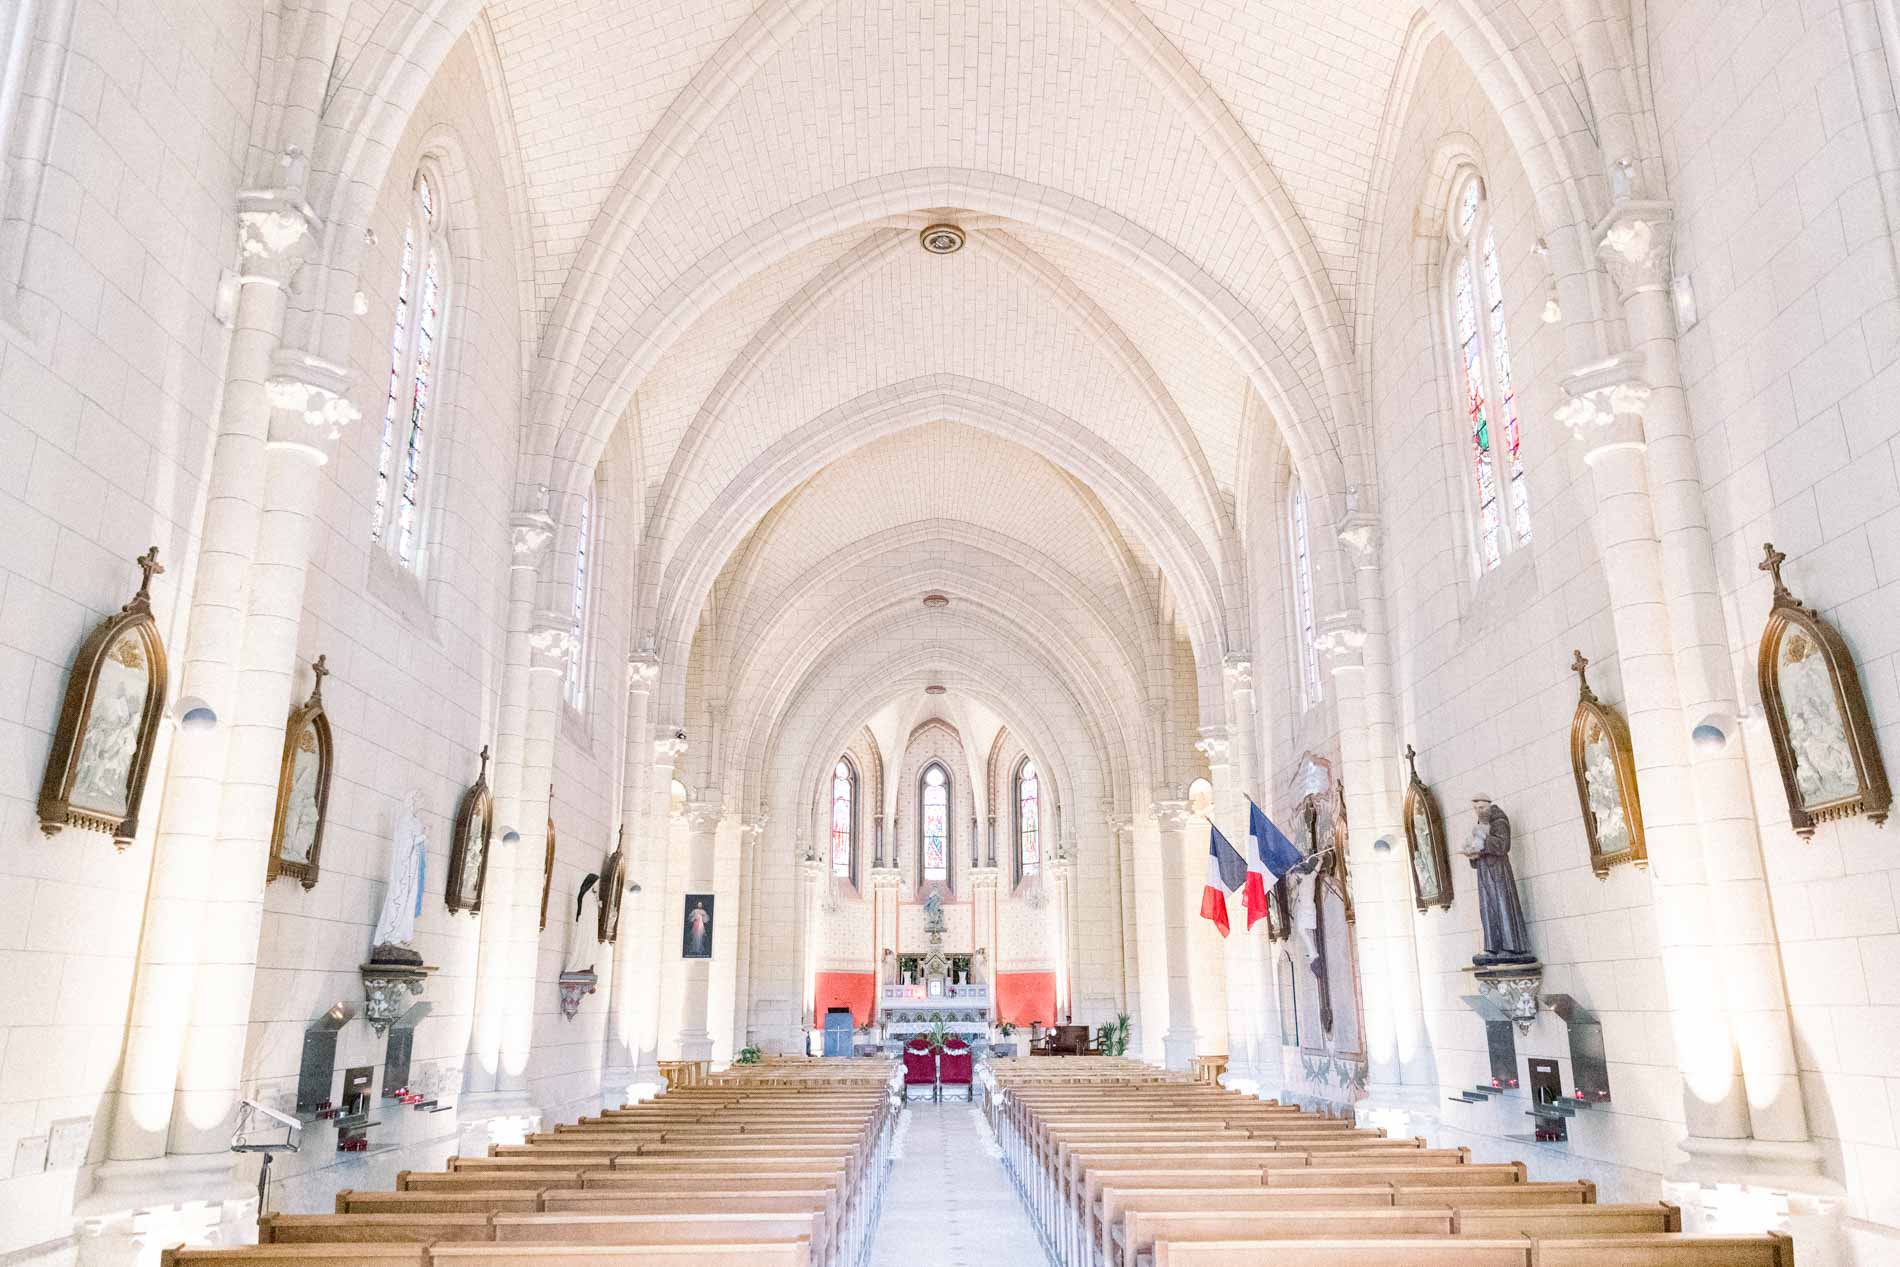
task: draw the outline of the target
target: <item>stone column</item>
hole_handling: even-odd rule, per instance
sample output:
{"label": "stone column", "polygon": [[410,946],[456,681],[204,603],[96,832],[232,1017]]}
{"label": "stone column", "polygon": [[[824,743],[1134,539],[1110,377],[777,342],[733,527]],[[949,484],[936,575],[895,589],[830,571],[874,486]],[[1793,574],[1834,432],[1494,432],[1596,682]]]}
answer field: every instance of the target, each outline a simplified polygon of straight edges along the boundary
{"label": "stone column", "polygon": [[[635,1085],[656,1090],[663,1084],[658,1067],[664,965],[671,960],[668,934],[675,933],[665,908],[669,884],[671,841],[671,790],[676,762],[686,753],[687,741],[671,733],[650,740],[651,768],[645,800],[645,829],[641,836],[640,863],[633,876],[642,887],[636,952],[643,967],[637,974],[635,1013],[638,1025]],[[636,735],[632,750],[639,751],[640,739]]]}
{"label": "stone column", "polygon": [[754,929],[757,922],[759,853],[767,819],[763,814],[741,815],[738,834],[739,860],[736,911],[721,918],[739,918],[734,984],[733,1046],[735,1053],[750,1042],[750,999],[752,956],[754,952]]}
{"label": "stone column", "polygon": [[814,1023],[814,990],[817,949],[814,943],[815,914],[820,882],[827,877],[827,862],[807,840],[803,828],[798,831],[798,882],[794,908],[794,962],[797,966],[796,986],[799,997],[801,1044],[808,1044],[810,1030]]}
{"label": "stone column", "polygon": [[[978,950],[984,951],[989,972],[990,1012],[992,1024],[999,1022],[995,1006],[996,975],[999,969],[998,921],[1001,896],[1000,876],[997,867],[987,866],[973,869],[970,877],[972,901],[972,955]],[[892,894],[894,906],[896,891],[893,886]]]}
{"label": "stone column", "polygon": [[[287,286],[320,227],[295,190],[277,190],[275,211],[259,206],[240,210],[240,288],[226,362],[226,380],[207,490],[206,508],[177,696],[204,699],[225,723],[209,734],[179,734],[168,764],[118,1093],[114,1103],[108,1156],[116,1163],[161,1158],[168,1151],[190,1023],[184,1002],[195,996],[202,961],[231,953],[206,944],[222,818],[239,807],[226,799],[225,776],[232,751],[246,633],[248,589],[273,473],[273,357],[283,336]],[[241,912],[244,926],[218,930],[231,951],[248,941],[253,956],[258,930],[255,912]],[[288,694],[262,702],[288,707]],[[261,893],[263,858],[259,857],[256,889]],[[314,482],[315,472],[289,470]]]}
{"label": "stone column", "polygon": [[1185,886],[1186,826],[1190,811],[1186,800],[1158,800],[1151,807],[1159,832],[1165,949],[1168,972],[1168,1029],[1163,1039],[1166,1067],[1177,1071],[1188,1068],[1196,1051],[1197,1038],[1192,993]]}
{"label": "stone column", "polygon": [[886,861],[885,824],[885,815],[881,810],[873,815],[874,843],[873,868],[880,868],[884,866]]}
{"label": "stone column", "polygon": [[[870,894],[873,904],[873,969],[879,979],[879,992],[874,1001],[874,1012],[881,1018],[883,1003],[881,992],[883,956],[887,949],[894,954],[900,949],[898,921],[901,874],[893,858],[885,860],[892,865],[881,865],[873,870],[870,879]],[[979,876],[975,882],[979,926],[982,882]]]}
{"label": "stone column", "polygon": [[650,971],[650,964],[641,961],[640,950],[651,850],[648,776],[653,764],[647,742],[650,697],[659,675],[659,660],[650,653],[634,653],[627,660],[627,698],[624,728],[619,812],[628,881],[641,889],[624,895],[619,935],[615,946],[609,1041],[602,1077],[604,1100],[613,1099],[616,1104],[641,1098],[636,1072],[639,1061],[639,1010],[640,982]]}
{"label": "stone column", "polygon": [[1109,851],[1114,861],[1113,881],[1119,902],[1122,987],[1122,1008],[1130,1018],[1130,1055],[1140,1051],[1141,1023],[1141,985],[1134,849],[1135,845],[1133,818],[1117,813],[1113,800],[1104,798],[1103,809]]}
{"label": "stone column", "polygon": [[987,837],[986,866],[993,869],[998,866],[998,817],[994,813],[987,816]]}
{"label": "stone column", "polygon": [[[1626,200],[1618,203],[1599,227],[1603,257],[1621,295],[1626,328],[1649,390],[1643,421],[1646,465],[1674,652],[1684,732],[1711,721],[1731,738],[1713,749],[1690,744],[1688,753],[1709,903],[1709,929],[1722,950],[1725,1002],[1740,1061],[1751,1135],[1757,1143],[1748,1164],[1756,1171],[1819,1174],[1820,1156],[1811,1139],[1794,1052],[1786,991],[1767,887],[1744,746],[1739,732],[1740,696],[1732,671],[1707,511],[1681,374],[1673,301],[1668,289],[1673,222],[1667,205]],[[1706,1160],[1725,1177],[1734,1173],[1718,1151]],[[1693,1138],[1684,1149],[1698,1155]]]}
{"label": "stone column", "polygon": [[1054,857],[1044,859],[1044,882],[1049,886],[1051,938],[1056,948],[1056,1010],[1058,1023],[1072,1022],[1074,999],[1076,958],[1073,952],[1074,868],[1072,853],[1058,838]]}
{"label": "stone column", "polygon": [[[499,875],[513,875],[519,849],[502,838],[507,830],[518,829],[522,761],[526,742],[530,687],[530,648],[534,603],[542,566],[553,546],[555,525],[544,506],[516,513],[511,519],[511,560],[496,740],[496,837],[491,843],[490,867]],[[501,884],[484,893],[475,993],[475,1014],[465,1078],[465,1092],[458,1106],[465,1113],[486,1111],[485,1101],[496,1098],[523,1100],[526,1086],[517,1079],[504,1086],[501,1051],[506,1024],[507,962],[512,937],[513,885]]]}
{"label": "stone column", "polygon": [[[681,1060],[710,1060],[711,1042],[708,1012],[712,958],[692,959],[682,960],[682,992],[681,1029],[679,1037]],[[725,816],[724,806],[716,801],[691,802],[687,811],[689,838],[684,891],[689,896],[696,893],[709,894],[715,891],[718,828]],[[715,903],[714,918],[720,914]]]}
{"label": "stone column", "polygon": [[[1253,934],[1247,931],[1244,902],[1240,893],[1228,896],[1230,935],[1222,940],[1221,951],[1225,969],[1225,1006],[1228,1034],[1228,1069],[1226,1085],[1249,1093],[1255,1088],[1260,1004],[1258,966]],[[1219,725],[1202,728],[1195,746],[1206,758],[1214,791],[1213,820],[1234,847],[1246,855],[1248,819],[1245,794],[1240,785],[1240,768],[1236,762],[1232,727]]]}

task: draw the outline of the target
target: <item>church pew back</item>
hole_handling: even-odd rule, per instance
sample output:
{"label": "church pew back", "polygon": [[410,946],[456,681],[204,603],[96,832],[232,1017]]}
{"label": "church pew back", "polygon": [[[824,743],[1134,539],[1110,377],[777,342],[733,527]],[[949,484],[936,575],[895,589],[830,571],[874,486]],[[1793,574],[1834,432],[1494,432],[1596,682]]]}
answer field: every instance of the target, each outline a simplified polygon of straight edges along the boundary
{"label": "church pew back", "polygon": [[811,1246],[802,1242],[763,1244],[732,1242],[691,1245],[621,1246],[521,1246],[511,1245],[439,1247],[431,1251],[429,1267],[809,1267]]}

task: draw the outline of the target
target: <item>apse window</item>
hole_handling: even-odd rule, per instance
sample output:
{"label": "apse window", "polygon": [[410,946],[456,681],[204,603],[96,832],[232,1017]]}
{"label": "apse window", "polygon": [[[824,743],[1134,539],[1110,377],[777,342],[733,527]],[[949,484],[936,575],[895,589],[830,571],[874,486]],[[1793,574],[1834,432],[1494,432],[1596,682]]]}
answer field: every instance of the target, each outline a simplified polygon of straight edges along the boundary
{"label": "apse window", "polygon": [[597,552],[598,527],[596,521],[597,486],[591,484],[580,500],[578,509],[573,587],[571,603],[573,640],[570,647],[566,672],[565,693],[568,704],[576,710],[584,710],[587,690],[588,647],[591,640],[591,610],[592,565]]}
{"label": "apse window", "polygon": [[390,342],[390,369],[378,459],[371,536],[403,568],[416,569],[423,535],[423,494],[433,405],[440,372],[440,340],[449,294],[445,229],[439,207],[440,184],[426,166],[415,177],[410,218],[403,237]]}
{"label": "apse window", "polygon": [[1301,679],[1306,707],[1313,707],[1320,699],[1320,677],[1307,503],[1302,485],[1295,479],[1289,500],[1289,544],[1294,583],[1292,587],[1300,657]]}
{"label": "apse window", "polygon": [[1474,507],[1474,534],[1482,570],[1495,570],[1514,550],[1531,542],[1529,491],[1521,448],[1521,428],[1515,396],[1500,262],[1484,184],[1477,172],[1466,172],[1456,186],[1449,222],[1447,262],[1449,321],[1455,361],[1453,372],[1462,397],[1462,420]]}
{"label": "apse window", "polygon": [[1019,884],[1026,878],[1040,874],[1041,842],[1040,783],[1037,769],[1032,759],[1025,757],[1019,765],[1016,778],[1017,828],[1016,872],[1015,881]]}
{"label": "apse window", "polygon": [[933,763],[924,770],[920,780],[920,805],[919,820],[921,881],[926,882],[947,882],[950,851],[950,788],[947,774],[941,765]]}
{"label": "apse window", "polygon": [[841,757],[832,771],[830,830],[830,850],[833,876],[856,882],[857,825],[856,804],[857,774],[850,761]]}

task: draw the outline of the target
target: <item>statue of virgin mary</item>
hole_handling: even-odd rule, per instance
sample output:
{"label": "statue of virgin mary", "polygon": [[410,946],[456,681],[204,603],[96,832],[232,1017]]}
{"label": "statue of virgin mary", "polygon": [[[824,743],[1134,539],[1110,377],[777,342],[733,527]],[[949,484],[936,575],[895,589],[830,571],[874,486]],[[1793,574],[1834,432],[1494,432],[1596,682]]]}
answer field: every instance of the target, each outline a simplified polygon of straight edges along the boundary
{"label": "statue of virgin mary", "polygon": [[427,838],[419,812],[420,792],[410,789],[392,814],[392,849],[385,897],[372,938],[371,963],[421,963],[421,957],[410,947],[421,906],[425,877]]}

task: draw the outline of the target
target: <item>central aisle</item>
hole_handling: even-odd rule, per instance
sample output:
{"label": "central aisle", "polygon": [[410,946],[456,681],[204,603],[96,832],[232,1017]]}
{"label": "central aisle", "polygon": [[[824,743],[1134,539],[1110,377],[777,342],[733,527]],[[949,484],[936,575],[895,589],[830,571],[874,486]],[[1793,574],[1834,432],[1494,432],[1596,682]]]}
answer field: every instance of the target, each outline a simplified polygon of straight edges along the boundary
{"label": "central aisle", "polygon": [[870,1258],[873,1267],[964,1267],[979,1263],[989,1267],[1049,1267],[1047,1258],[1003,1166],[994,1141],[975,1106],[960,1102],[911,1104],[902,1154],[893,1165]]}

